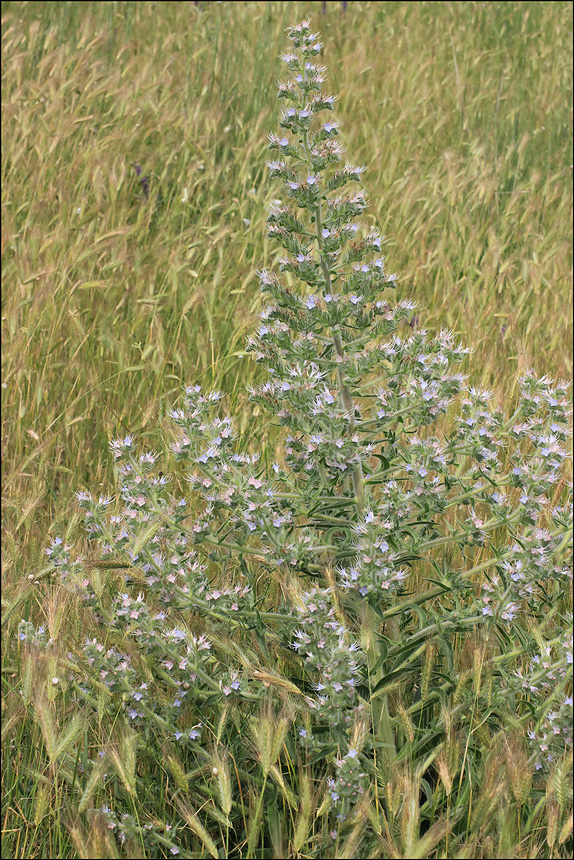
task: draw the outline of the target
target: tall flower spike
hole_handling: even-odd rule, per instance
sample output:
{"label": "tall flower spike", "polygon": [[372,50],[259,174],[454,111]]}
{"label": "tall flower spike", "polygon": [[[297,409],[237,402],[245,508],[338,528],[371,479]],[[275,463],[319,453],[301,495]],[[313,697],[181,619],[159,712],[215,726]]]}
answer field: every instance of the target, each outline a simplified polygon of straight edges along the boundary
{"label": "tall flower spike", "polygon": [[[268,164],[271,176],[282,180],[287,202],[274,201],[267,220],[269,236],[277,239],[287,253],[278,259],[280,273],[287,273],[284,279],[266,270],[260,272],[261,289],[274,300],[261,313],[262,324],[249,344],[257,360],[266,366],[272,379],[251,394],[294,432],[287,447],[287,463],[306,480],[309,493],[344,494],[353,499],[359,517],[370,503],[364,477],[373,452],[372,437],[404,405],[416,407],[424,424],[436,420],[462,386],[463,378],[446,374],[447,362],[459,360],[466,351],[456,349],[447,337],[434,364],[421,367],[421,382],[410,389],[396,388],[397,368],[401,360],[416,361],[425,353],[425,332],[404,343],[399,339],[383,344],[381,338],[394,334],[400,322],[410,316],[415,304],[403,301],[393,306],[383,297],[395,286],[395,275],[387,275],[381,249],[384,239],[376,229],[368,228],[359,219],[367,205],[365,190],[358,186],[366,167],[340,161],[345,148],[339,134],[340,123],[324,113],[333,111],[336,97],[321,91],[326,69],[313,61],[322,47],[307,21],[287,31],[295,49],[282,57],[292,78],[278,83],[279,97],[287,102],[280,121],[281,133],[268,137],[274,157]],[[374,422],[362,414],[369,372],[385,370],[384,385],[372,390],[371,400],[378,396],[385,408],[376,410]],[[302,288],[292,287],[292,276],[300,281]]]}
{"label": "tall flower spike", "polygon": [[326,69],[312,61],[323,47],[307,21],[287,31],[295,50],[282,56],[292,79],[278,84],[279,96],[288,102],[280,121],[283,133],[270,135],[270,147],[278,157],[267,163],[272,177],[281,177],[290,205],[274,205],[268,216],[269,235],[276,238],[289,254],[279,260],[280,271],[292,274],[307,286],[300,294],[266,271],[261,273],[261,286],[276,301],[261,314],[265,323],[250,342],[258,360],[267,366],[273,381],[254,393],[254,398],[263,402],[298,433],[288,454],[292,467],[306,475],[310,486],[327,488],[348,479],[360,510],[364,505],[363,460],[371,453],[354,428],[361,416],[352,398],[352,385],[359,372],[359,353],[374,336],[395,331],[396,319],[379,300],[381,292],[393,284],[385,274],[379,233],[365,230],[355,220],[367,205],[363,189],[346,190],[348,185],[358,183],[365,168],[349,164],[339,167],[344,147],[339,137],[339,122],[324,120],[324,112],[332,111],[337,97],[322,92]]}

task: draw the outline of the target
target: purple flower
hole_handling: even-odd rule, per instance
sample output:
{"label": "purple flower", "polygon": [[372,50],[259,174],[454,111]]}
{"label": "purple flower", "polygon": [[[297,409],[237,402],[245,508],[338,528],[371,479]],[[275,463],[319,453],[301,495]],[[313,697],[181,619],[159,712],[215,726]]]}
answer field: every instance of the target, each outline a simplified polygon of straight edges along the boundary
{"label": "purple flower", "polygon": [[[140,178],[140,182],[146,199],[149,195],[149,176],[147,175]],[[137,176],[140,177],[142,173],[142,169],[140,165],[137,164],[133,164]]]}

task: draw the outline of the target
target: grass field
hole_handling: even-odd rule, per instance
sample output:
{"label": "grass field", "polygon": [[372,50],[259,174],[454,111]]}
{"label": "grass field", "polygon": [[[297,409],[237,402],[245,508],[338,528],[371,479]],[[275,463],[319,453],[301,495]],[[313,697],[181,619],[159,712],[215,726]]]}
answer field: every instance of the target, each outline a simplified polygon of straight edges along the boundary
{"label": "grass field", "polygon": [[[340,94],[337,111],[352,160],[370,165],[365,180],[371,203],[367,216],[386,236],[389,269],[399,273],[398,295],[418,301],[418,324],[433,330],[450,327],[475,351],[464,368],[475,384],[492,388],[504,404],[513,403],[515,376],[526,368],[569,380],[572,370],[572,5],[565,2],[350,2],[342,13],[339,3],[298,2],[218,3],[161,2],[3,2],[2,212],[2,392],[3,534],[2,579],[4,608],[2,674],[5,731],[3,857],[113,856],[105,834],[82,854],[82,833],[71,826],[68,789],[41,748],[42,728],[21,702],[16,630],[20,618],[46,618],[66,634],[66,607],[31,590],[28,581],[46,562],[41,553],[52,535],[75,536],[79,522],[74,491],[87,487],[104,493],[114,480],[108,441],[129,431],[152,448],[160,448],[163,417],[178,399],[183,383],[225,390],[245,443],[273,449],[274,439],[245,392],[260,372],[243,351],[261,301],[255,270],[272,265],[277,249],[266,237],[266,207],[278,191],[267,177],[268,133],[277,127],[276,87],[285,28],[307,16],[322,33],[331,92]],[[524,836],[509,830],[502,841],[484,841],[474,856],[565,857],[572,837],[547,839],[547,818]],[[552,798],[540,814],[558,817]],[[298,856],[316,856],[303,843]],[[443,842],[435,856],[451,856]]]}

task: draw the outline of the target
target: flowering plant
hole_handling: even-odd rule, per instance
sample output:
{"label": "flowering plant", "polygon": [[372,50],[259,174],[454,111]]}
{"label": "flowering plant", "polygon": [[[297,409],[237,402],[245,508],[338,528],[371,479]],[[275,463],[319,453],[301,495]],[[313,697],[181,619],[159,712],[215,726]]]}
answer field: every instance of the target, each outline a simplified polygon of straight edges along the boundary
{"label": "flowering plant", "polygon": [[[572,748],[571,641],[563,596],[570,577],[572,515],[564,475],[569,410],[566,385],[527,373],[520,381],[520,401],[513,415],[505,416],[487,392],[469,388],[457,367],[468,353],[448,331],[434,337],[408,326],[415,304],[394,298],[397,277],[386,272],[382,235],[360,221],[368,201],[360,183],[365,167],[344,162],[338,121],[326,120],[337,99],[322,91],[326,70],[315,62],[323,47],[305,22],[288,30],[294,51],[282,56],[291,77],[277,86],[284,105],[279,134],[270,134],[270,175],[281,180],[288,201],[271,204],[268,231],[284,248],[277,273],[263,269],[258,277],[269,300],[249,347],[268,379],[249,393],[285,431],[282,455],[268,469],[261,454],[243,452],[231,419],[219,412],[222,394],[188,386],[181,406],[170,413],[176,430],[169,450],[186,468],[192,494],[170,493],[170,477],[157,471],[156,453],[137,454],[132,436],[111,442],[120,486],[117,499],[78,493],[91,546],[86,559],[57,537],[48,550],[52,566],[85,606],[92,631],[76,654],[67,655],[68,691],[102,718],[121,720],[123,750],[144,744],[171,774],[176,825],[173,831],[156,822],[146,825],[145,838],[183,856],[186,837],[173,835],[183,821],[213,854],[215,837],[189,804],[206,805],[200,788],[190,788],[190,776],[211,772],[218,782],[211,820],[247,843],[247,856],[258,856],[264,800],[278,795],[294,809],[291,762],[307,767],[322,787],[320,839],[326,850],[361,821],[366,845],[394,815],[393,770],[411,766],[428,788],[425,816],[433,818],[433,784],[449,794],[461,765],[452,754],[478,705],[493,734],[510,711],[530,743],[531,762],[544,774]],[[118,774],[115,811],[103,809],[106,826],[126,840],[144,832],[124,803],[135,792],[136,773],[126,774],[111,737],[101,756]],[[232,796],[229,758],[233,750],[237,782],[249,785],[254,799],[248,820]],[[49,647],[44,630],[22,621],[18,635],[29,647]],[[431,849],[447,831],[433,828],[419,840]],[[497,675],[496,690],[480,683],[486,665]],[[436,429],[450,410],[449,432]],[[274,839],[273,815],[267,812],[266,826]],[[467,758],[481,754],[467,744]],[[237,748],[237,735],[252,739]]]}

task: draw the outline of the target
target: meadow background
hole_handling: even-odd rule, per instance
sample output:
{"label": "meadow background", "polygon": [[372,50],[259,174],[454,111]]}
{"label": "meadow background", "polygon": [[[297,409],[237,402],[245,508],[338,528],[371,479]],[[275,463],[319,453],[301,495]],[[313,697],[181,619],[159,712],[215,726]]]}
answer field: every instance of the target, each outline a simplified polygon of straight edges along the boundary
{"label": "meadow background", "polygon": [[572,377],[572,4],[565,2],[349,2],[344,13],[339,3],[297,2],[220,3],[162,2],[6,2],[2,4],[2,467],[3,703],[7,720],[3,826],[7,857],[77,856],[60,817],[60,796],[44,792],[33,775],[41,730],[31,716],[18,709],[16,627],[21,617],[43,619],[46,609],[27,581],[46,563],[41,554],[51,535],[75,536],[79,519],[73,492],[84,487],[105,492],[114,484],[108,441],[129,431],[153,449],[161,446],[163,415],[175,404],[184,383],[225,390],[245,442],[273,449],[274,438],[245,393],[259,372],[242,347],[261,303],[255,270],[272,266],[278,248],[266,238],[266,206],[278,191],[266,176],[267,134],[277,126],[276,83],[282,72],[278,54],[285,49],[285,27],[309,16],[323,37],[330,91],[340,94],[337,111],[351,160],[370,166],[365,178],[371,204],[366,217],[386,235],[388,268],[399,273],[397,296],[418,300],[417,324],[433,330],[449,327],[476,350],[464,369],[476,385],[492,388],[504,404],[512,403],[516,373],[532,367],[541,375]]}

